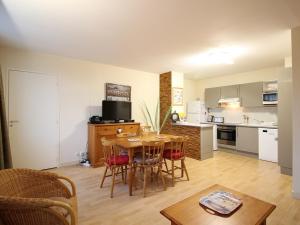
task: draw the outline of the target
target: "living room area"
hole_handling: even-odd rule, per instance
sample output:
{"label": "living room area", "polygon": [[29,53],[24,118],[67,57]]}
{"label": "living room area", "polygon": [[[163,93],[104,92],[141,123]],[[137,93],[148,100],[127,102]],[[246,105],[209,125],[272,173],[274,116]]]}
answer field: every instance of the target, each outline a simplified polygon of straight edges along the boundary
{"label": "living room area", "polygon": [[244,2],[233,0],[227,3],[220,1],[174,1],[159,2],[135,1],[131,2],[111,1],[35,1],[1,0],[0,5],[0,92],[1,96],[0,121],[0,225],[54,225],[133,224],[257,224],[300,225],[299,121],[300,57],[300,4],[296,1],[271,0]]}

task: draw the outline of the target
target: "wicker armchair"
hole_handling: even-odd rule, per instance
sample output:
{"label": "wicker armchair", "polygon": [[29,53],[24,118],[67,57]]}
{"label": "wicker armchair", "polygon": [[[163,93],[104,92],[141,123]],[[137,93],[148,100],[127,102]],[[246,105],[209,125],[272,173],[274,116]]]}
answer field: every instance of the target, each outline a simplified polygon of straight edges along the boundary
{"label": "wicker armchair", "polygon": [[[77,201],[75,185],[71,180],[53,173],[26,169],[8,169],[0,171],[0,225],[2,220],[3,225],[77,225]],[[71,192],[65,183],[68,183],[72,190]]]}

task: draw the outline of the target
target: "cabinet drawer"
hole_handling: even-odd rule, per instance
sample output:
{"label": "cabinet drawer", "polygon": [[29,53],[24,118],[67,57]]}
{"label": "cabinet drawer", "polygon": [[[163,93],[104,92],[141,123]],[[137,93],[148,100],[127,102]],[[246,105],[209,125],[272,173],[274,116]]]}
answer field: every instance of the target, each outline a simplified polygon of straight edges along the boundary
{"label": "cabinet drawer", "polygon": [[117,133],[117,126],[102,126],[104,127],[99,127],[97,130],[97,134],[100,135],[112,135]]}
{"label": "cabinet drawer", "polygon": [[127,133],[138,133],[139,126],[137,125],[126,125],[124,126],[123,127],[123,131]]}

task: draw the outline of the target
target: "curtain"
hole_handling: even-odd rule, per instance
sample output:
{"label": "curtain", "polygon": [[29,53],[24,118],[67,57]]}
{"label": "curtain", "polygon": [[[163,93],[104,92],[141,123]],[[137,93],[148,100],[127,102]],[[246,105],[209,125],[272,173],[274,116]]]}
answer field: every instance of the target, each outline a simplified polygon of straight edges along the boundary
{"label": "curtain", "polygon": [[10,147],[9,140],[8,130],[6,118],[6,114],[4,98],[4,90],[1,70],[1,66],[0,68],[0,169],[3,169],[12,168],[12,164]]}

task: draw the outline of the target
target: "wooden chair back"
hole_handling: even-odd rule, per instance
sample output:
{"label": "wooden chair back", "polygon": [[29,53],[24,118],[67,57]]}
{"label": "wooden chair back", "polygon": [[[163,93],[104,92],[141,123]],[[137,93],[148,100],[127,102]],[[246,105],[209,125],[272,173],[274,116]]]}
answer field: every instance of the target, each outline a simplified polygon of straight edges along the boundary
{"label": "wooden chair back", "polygon": [[104,159],[104,163],[107,165],[109,161],[114,162],[116,162],[116,157],[120,155],[120,150],[116,145],[115,141],[109,140],[104,137],[100,139],[103,147]]}
{"label": "wooden chair back", "polygon": [[171,143],[170,141],[169,148],[171,152],[172,150],[171,159],[173,159],[173,156],[177,158],[175,159],[178,159],[178,156],[182,156],[179,158],[184,158],[185,156],[185,148],[186,142],[188,138],[186,137],[175,137],[171,138]]}
{"label": "wooden chair back", "polygon": [[162,160],[162,156],[164,148],[164,142],[162,141],[143,141],[142,143],[143,147],[142,156],[142,164],[157,164],[161,163]]}

